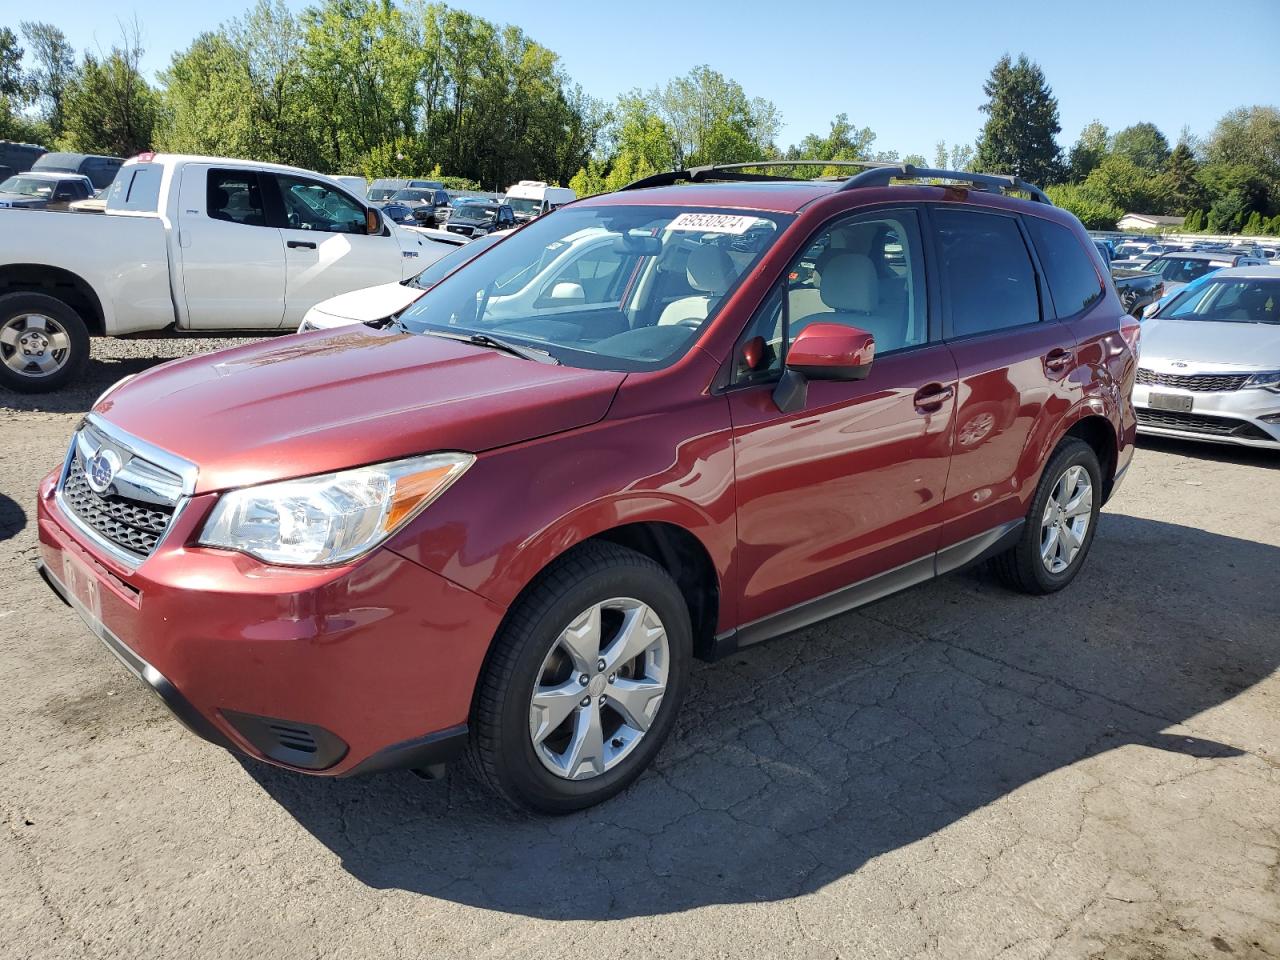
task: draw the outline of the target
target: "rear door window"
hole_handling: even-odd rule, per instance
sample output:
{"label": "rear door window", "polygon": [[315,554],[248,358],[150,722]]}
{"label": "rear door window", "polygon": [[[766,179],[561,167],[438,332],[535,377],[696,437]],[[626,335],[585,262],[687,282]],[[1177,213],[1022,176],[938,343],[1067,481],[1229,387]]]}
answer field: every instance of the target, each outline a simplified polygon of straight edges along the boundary
{"label": "rear door window", "polygon": [[1061,318],[1074,316],[1097,302],[1103,296],[1103,287],[1092,260],[1072,230],[1060,224],[1029,215],[1024,219],[1036,248],[1045,274],[1057,315]]}
{"label": "rear door window", "polygon": [[266,218],[258,174],[252,171],[215,169],[208,172],[206,210],[208,216],[213,219],[234,222],[245,225],[266,226]]}
{"label": "rear door window", "polygon": [[934,208],[932,216],[936,235],[940,274],[944,284],[944,333],[949,338],[958,338],[1040,322],[1041,316],[1035,269],[1018,223],[1013,216],[964,209]]}
{"label": "rear door window", "polygon": [[157,212],[158,208],[161,177],[163,169],[159,164],[149,163],[140,163],[121,168],[106,193],[106,208],[113,211]]}

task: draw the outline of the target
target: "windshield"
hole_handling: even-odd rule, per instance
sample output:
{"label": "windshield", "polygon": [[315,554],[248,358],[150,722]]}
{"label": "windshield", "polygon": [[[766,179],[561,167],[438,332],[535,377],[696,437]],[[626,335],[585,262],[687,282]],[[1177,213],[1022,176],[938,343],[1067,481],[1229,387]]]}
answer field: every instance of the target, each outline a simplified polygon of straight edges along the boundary
{"label": "windshield", "polygon": [[1159,273],[1166,282],[1186,283],[1229,265],[1225,262],[1216,262],[1204,259],[1175,256],[1162,257],[1152,261],[1144,269],[1150,272]]}
{"label": "windshield", "polygon": [[491,222],[495,220],[498,208],[494,205],[489,205],[473,203],[463,203],[457,205],[453,208],[452,219],[459,220],[477,220]]}
{"label": "windshield", "polygon": [[471,260],[503,238],[505,234],[498,232],[461,245],[438,260],[415,277],[407,281],[407,285],[425,290],[431,288],[459,267]]}
{"label": "windshield", "polygon": [[391,197],[392,200],[414,201],[423,201],[433,199],[433,191],[420,188],[406,188],[395,192]]}
{"label": "windshield", "polygon": [[55,185],[53,181],[38,178],[22,176],[13,176],[0,183],[0,192],[47,199],[51,196]]}
{"label": "windshield", "polygon": [[611,205],[561,209],[555,216],[535,219],[478,259],[444,279],[399,318],[402,326],[417,333],[484,334],[545,351],[566,365],[622,371],[646,370],[665,366],[685,353],[739,282],[792,220],[790,216],[674,207]]}
{"label": "windshield", "polygon": [[1176,320],[1280,324],[1280,278],[1228,278],[1211,280],[1170,304],[1159,316]]}
{"label": "windshield", "polygon": [[402,189],[403,182],[387,181],[375,181],[370,187],[368,191],[367,198],[374,201],[381,201],[389,199],[400,190]]}
{"label": "windshield", "polygon": [[516,198],[508,197],[506,201],[516,215],[531,215],[537,213],[540,209],[542,200],[526,198]]}

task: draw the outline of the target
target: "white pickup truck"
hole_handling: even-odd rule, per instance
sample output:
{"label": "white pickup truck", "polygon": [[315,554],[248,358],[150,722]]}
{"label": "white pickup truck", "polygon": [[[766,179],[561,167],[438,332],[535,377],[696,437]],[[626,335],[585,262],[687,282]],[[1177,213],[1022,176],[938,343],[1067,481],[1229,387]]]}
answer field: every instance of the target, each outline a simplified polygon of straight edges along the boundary
{"label": "white pickup truck", "polygon": [[88,359],[90,335],[164,336],[184,333],[293,331],[312,305],[344,292],[412,277],[452,248],[384,221],[379,211],[335,181],[315,173],[272,164],[204,157],[144,154],[126,162],[107,191],[105,216],[0,209],[0,385],[26,393],[55,389],[74,379]]}

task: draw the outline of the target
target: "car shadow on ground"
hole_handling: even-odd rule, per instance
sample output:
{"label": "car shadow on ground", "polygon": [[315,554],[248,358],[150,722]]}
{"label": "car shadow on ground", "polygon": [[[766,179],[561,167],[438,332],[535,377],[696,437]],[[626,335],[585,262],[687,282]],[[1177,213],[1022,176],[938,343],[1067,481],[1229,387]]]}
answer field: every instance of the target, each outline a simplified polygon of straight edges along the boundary
{"label": "car shadow on ground", "polygon": [[14,538],[27,526],[27,514],[20,504],[7,495],[0,493],[0,542]]}
{"label": "car shadow on ground", "polygon": [[[1131,745],[1188,755],[1187,763],[1225,763],[1243,751],[1175,728],[1271,675],[1280,660],[1274,629],[1280,609],[1274,588],[1280,548],[1176,525],[1104,513],[1089,565],[1069,590],[1037,599],[1007,592],[978,571],[943,579],[784,639],[754,647],[717,664],[699,665],[677,733],[652,769],[627,793],[594,810],[558,819],[514,815],[455,772],[446,783],[424,784],[407,772],[343,781],[310,779],[245,759],[249,774],[364,883],[522,915],[567,919],[604,919],[678,912],[709,904],[774,901],[816,891],[879,855],[921,840],[1030,782],[1100,753]],[[1259,744],[1280,734],[1265,717],[1249,731]]]}
{"label": "car shadow on ground", "polygon": [[1138,443],[1141,448],[1207,461],[1260,467],[1280,471],[1280,451],[1230,444],[1224,444],[1142,434],[1138,436]]}

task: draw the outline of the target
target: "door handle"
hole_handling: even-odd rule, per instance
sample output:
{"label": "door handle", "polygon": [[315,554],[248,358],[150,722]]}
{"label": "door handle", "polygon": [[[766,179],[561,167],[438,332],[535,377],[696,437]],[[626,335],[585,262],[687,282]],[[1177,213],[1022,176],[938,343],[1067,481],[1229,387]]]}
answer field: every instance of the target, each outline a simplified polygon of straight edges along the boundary
{"label": "door handle", "polygon": [[954,388],[935,382],[921,387],[915,394],[913,400],[916,410],[921,413],[930,413],[937,412],[942,407],[944,403],[952,398],[954,394]]}
{"label": "door handle", "polygon": [[289,240],[287,243],[287,247],[291,249],[316,249],[316,242],[293,240]]}
{"label": "door handle", "polygon": [[1044,359],[1044,366],[1049,370],[1056,371],[1060,371],[1064,369],[1072,362],[1072,351],[1062,348],[1055,348],[1048,353]]}

